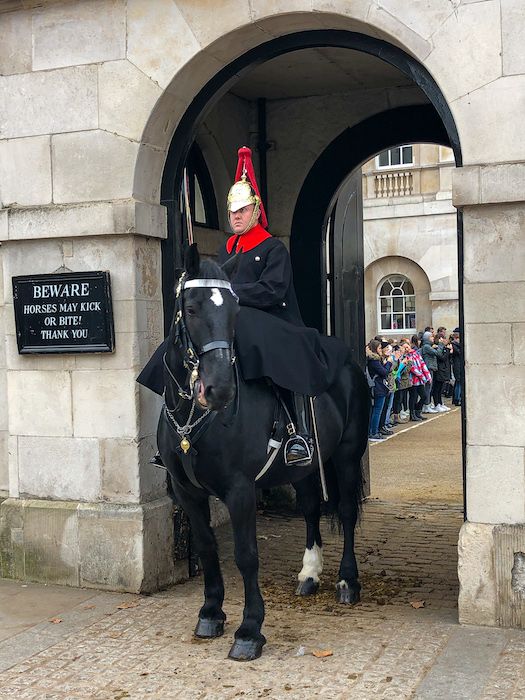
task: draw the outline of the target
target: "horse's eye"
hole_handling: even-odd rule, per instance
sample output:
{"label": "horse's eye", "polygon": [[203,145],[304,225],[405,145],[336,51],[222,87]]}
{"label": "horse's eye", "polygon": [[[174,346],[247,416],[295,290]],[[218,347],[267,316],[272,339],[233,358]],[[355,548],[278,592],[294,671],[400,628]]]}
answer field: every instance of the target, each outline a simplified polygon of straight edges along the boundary
{"label": "horse's eye", "polygon": [[187,307],[186,312],[188,316],[194,316],[196,313],[195,309],[191,307]]}

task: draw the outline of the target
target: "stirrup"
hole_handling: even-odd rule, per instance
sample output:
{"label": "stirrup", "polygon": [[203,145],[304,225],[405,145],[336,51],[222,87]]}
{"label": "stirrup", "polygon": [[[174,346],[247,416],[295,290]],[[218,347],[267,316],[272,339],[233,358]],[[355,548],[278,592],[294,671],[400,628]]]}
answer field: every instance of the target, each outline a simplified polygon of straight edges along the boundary
{"label": "stirrup", "polygon": [[[285,445],[284,450],[284,458],[286,466],[307,466],[311,464],[313,457],[313,450],[306,438],[299,434],[295,434],[290,436]],[[289,453],[289,449],[294,444],[304,447],[307,456],[299,457],[296,459],[289,459],[294,455]]]}

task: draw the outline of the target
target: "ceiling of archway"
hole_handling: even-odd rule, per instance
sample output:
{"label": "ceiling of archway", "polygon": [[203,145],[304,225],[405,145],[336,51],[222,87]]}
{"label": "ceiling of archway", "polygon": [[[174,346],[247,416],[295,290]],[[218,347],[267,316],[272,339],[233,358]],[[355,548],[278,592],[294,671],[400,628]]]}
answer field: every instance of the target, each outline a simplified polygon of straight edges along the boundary
{"label": "ceiling of archway", "polygon": [[359,89],[386,88],[413,85],[412,81],[401,73],[398,69],[373,56],[361,52],[348,49],[327,47],[306,49],[284,54],[266,62],[255,68],[234,86],[231,91],[238,96],[250,100],[259,98],[276,99],[302,97],[338,93]]}

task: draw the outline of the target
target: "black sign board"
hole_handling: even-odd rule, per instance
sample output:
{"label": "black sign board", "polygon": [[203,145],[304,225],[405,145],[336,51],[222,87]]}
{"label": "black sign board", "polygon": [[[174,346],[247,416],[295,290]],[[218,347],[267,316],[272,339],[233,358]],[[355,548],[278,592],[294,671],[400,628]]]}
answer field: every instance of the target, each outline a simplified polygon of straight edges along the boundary
{"label": "black sign board", "polygon": [[114,348],[114,331],[109,272],[95,272],[61,273],[12,277],[13,286],[14,306],[18,348],[20,354],[39,353],[53,353],[112,352]]}

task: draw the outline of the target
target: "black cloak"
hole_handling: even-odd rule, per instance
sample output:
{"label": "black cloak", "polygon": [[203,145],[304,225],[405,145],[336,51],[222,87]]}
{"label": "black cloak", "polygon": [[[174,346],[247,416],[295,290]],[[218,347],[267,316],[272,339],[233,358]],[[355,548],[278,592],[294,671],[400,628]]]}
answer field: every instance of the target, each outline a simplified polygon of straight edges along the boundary
{"label": "black cloak", "polygon": [[[240,253],[239,263],[231,281],[233,289],[239,298],[240,308],[236,324],[236,353],[241,373],[245,381],[268,377],[279,387],[310,396],[320,395],[334,382],[348,355],[348,349],[339,339],[322,335],[316,330],[305,326],[301,317],[293,285],[291,264],[288,251],[280,239],[269,237],[248,251]],[[165,348],[165,340],[152,357],[137,380],[160,395],[163,391],[163,375],[162,358]],[[233,255],[223,246],[219,252],[218,261],[221,265]]]}

